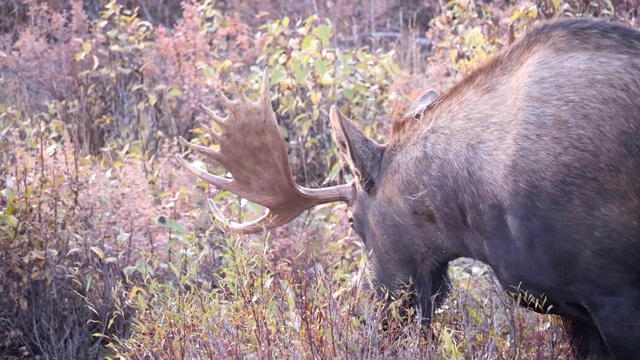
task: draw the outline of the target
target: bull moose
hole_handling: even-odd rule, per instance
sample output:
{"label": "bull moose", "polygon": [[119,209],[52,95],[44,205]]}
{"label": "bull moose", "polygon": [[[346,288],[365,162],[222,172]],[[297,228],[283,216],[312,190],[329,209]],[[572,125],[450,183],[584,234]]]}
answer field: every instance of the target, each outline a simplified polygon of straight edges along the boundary
{"label": "bull moose", "polygon": [[559,315],[571,323],[571,349],[578,359],[636,359],[640,357],[640,32],[620,24],[590,19],[570,19],[547,22],[534,28],[442,95],[429,91],[418,99],[403,118],[394,122],[387,144],[372,142],[333,106],[329,112],[335,140],[355,175],[355,183],[316,189],[303,188],[295,183],[288,164],[286,146],[279,131],[271,105],[269,75],[265,72],[259,102],[248,100],[237,82],[237,100],[223,99],[229,115],[224,119],[201,105],[221,129],[220,133],[204,126],[221,148],[215,150],[181,141],[186,147],[204,154],[227,169],[233,178],[216,176],[196,168],[178,156],[181,163],[194,174],[215,186],[269,208],[263,217],[245,224],[229,222],[214,205],[214,215],[234,231],[253,233],[285,224],[312,206],[337,201],[348,201],[352,214],[352,226],[367,248],[376,286],[394,290],[412,281],[420,308],[427,322],[433,306],[442,303],[448,288],[447,263],[462,256],[488,263],[505,289],[515,287],[546,300],[545,312]]}

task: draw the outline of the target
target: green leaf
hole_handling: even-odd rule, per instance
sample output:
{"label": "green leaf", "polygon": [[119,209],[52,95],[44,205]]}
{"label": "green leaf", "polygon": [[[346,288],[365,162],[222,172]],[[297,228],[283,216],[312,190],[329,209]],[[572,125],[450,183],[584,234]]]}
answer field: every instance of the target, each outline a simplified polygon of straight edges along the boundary
{"label": "green leaf", "polygon": [[302,59],[298,59],[303,61],[299,62],[301,63],[295,62],[294,61],[291,65],[291,70],[293,73],[295,77],[296,82],[301,83],[305,82],[309,74],[308,66],[304,68],[300,65],[304,65],[304,60]]}
{"label": "green leaf", "polygon": [[322,60],[317,60],[314,66],[315,68],[315,70],[318,74],[323,75],[327,72],[328,67],[330,63],[330,61],[329,60],[321,59]]}
{"label": "green leaf", "polygon": [[302,134],[308,134],[308,130],[311,124],[311,121],[307,119],[303,122],[302,123]]}
{"label": "green leaf", "polygon": [[318,19],[317,15],[312,15],[304,21],[304,28],[303,30],[306,35],[309,31],[309,30],[315,21]]}
{"label": "green leaf", "polygon": [[178,97],[182,97],[183,96],[183,92],[179,89],[174,87],[170,89],[166,96],[167,99]]}
{"label": "green leaf", "polygon": [[4,216],[0,216],[0,220],[1,220],[8,226],[15,229],[16,228],[18,224],[18,220],[15,216],[11,215],[6,215]]}
{"label": "green leaf", "polygon": [[346,99],[350,101],[353,100],[354,96],[354,92],[353,89],[343,89],[342,94]]}
{"label": "green leaf", "polygon": [[15,196],[14,192],[10,189],[8,188],[6,188],[0,191],[0,195],[4,196],[7,200],[7,203],[13,203]]}
{"label": "green leaf", "polygon": [[130,266],[125,266],[122,271],[127,277],[131,275],[136,269],[136,267],[132,265],[128,265]]}
{"label": "green leaf", "polygon": [[330,25],[320,25],[312,30],[312,33],[319,38],[321,42],[323,47],[327,47],[329,44],[329,40],[331,36],[332,29]]}
{"label": "green leaf", "polygon": [[342,163],[340,162],[336,162],[332,167],[327,177],[330,181],[331,180],[335,179],[339,172],[342,168]]}
{"label": "green leaf", "polygon": [[275,68],[272,70],[271,77],[271,83],[276,84],[285,79],[286,75],[286,72],[281,69],[277,68]]}
{"label": "green leaf", "polygon": [[180,278],[180,272],[176,266],[171,262],[168,262],[169,267],[174,275],[178,278]]}
{"label": "green leaf", "polygon": [[[316,38],[315,37],[311,35],[308,35],[304,37],[302,43],[301,42],[301,47],[303,50],[307,50],[311,52],[315,52],[315,42]],[[313,46],[313,49],[310,47]]]}
{"label": "green leaf", "polygon": [[86,54],[83,50],[82,52],[79,52],[75,54],[75,60],[76,62],[80,61],[85,58]]}
{"label": "green leaf", "polygon": [[285,126],[279,125],[279,129],[281,134],[284,138],[287,138],[289,136],[288,131]]}
{"label": "green leaf", "polygon": [[166,222],[165,226],[166,226],[174,230],[178,233],[180,234],[184,234],[185,232],[183,225],[172,219],[167,219]]}

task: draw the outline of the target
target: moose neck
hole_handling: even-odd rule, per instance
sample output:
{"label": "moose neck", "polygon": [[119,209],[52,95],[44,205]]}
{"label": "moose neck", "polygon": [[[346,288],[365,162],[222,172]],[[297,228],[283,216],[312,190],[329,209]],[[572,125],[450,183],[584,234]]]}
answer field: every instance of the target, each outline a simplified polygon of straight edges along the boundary
{"label": "moose neck", "polygon": [[[441,241],[437,243],[441,248],[437,250],[442,256],[441,261],[449,261],[459,257],[469,257],[487,263],[490,257],[485,252],[485,240],[497,236],[495,232],[504,232],[501,227],[507,229],[501,192],[503,187],[500,175],[502,169],[490,152],[490,146],[495,146],[484,139],[482,135],[462,140],[460,135],[455,138],[453,130],[445,130],[435,127],[425,133],[423,139],[412,143],[394,152],[393,158],[386,167],[390,176],[394,176],[397,180],[391,181],[398,184],[400,195],[412,200],[409,206],[415,207],[416,201],[421,207],[433,209],[435,222]],[[440,137],[448,137],[450,132],[452,140],[442,141]],[[411,164],[410,168],[401,164]]]}

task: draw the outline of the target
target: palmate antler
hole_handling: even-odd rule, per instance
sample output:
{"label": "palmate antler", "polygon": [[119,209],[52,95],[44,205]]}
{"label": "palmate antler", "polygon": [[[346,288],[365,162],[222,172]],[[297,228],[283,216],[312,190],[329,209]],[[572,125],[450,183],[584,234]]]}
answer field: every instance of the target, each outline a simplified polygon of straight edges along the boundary
{"label": "palmate antler", "polygon": [[190,143],[180,136],[181,143],[190,149],[204,154],[221,165],[232,175],[232,179],[217,176],[194,167],[181,156],[175,155],[179,162],[191,172],[216,187],[266,207],[268,211],[265,215],[251,222],[242,224],[228,221],[210,198],[209,203],[215,217],[233,231],[244,233],[254,233],[284,225],[291,221],[305,210],[317,205],[339,201],[351,201],[352,189],[348,184],[325,188],[311,189],[298,186],[292,177],[288,161],[286,145],[277,125],[275,114],[271,106],[269,76],[265,69],[260,97],[257,102],[252,102],[246,96],[237,81],[237,100],[230,100],[222,94],[228,113],[227,118],[222,118],[200,103],[200,107],[220,126],[222,132],[218,133],[203,125],[204,129],[209,133],[220,146],[219,151]]}

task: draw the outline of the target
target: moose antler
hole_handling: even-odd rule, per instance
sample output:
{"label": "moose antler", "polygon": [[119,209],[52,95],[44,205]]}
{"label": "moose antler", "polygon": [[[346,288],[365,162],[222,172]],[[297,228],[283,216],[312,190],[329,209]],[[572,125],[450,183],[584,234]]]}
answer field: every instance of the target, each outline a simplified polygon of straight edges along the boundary
{"label": "moose antler", "polygon": [[269,211],[261,217],[253,221],[242,224],[228,221],[210,198],[209,203],[215,217],[233,231],[247,234],[259,232],[264,228],[269,229],[283,225],[291,221],[305,210],[317,205],[339,201],[350,201],[352,196],[352,186],[348,184],[325,188],[311,189],[298,186],[292,177],[287,156],[286,145],[278,127],[270,99],[269,73],[265,69],[260,97],[256,103],[248,99],[236,80],[237,100],[231,100],[221,94],[229,114],[226,118],[222,118],[203,105],[199,105],[220,127],[223,132],[219,133],[206,126],[202,126],[220,146],[219,151],[190,143],[180,136],[180,142],[188,148],[206,155],[221,165],[232,175],[232,179],[216,176],[193,166],[181,156],[175,155],[179,162],[195,175],[220,189],[231,192],[241,197],[266,207]]}

